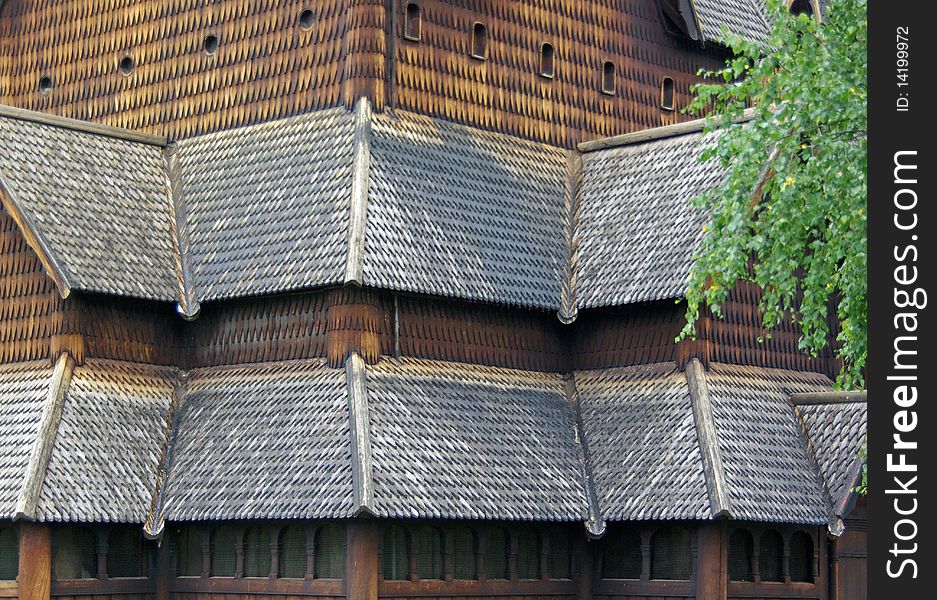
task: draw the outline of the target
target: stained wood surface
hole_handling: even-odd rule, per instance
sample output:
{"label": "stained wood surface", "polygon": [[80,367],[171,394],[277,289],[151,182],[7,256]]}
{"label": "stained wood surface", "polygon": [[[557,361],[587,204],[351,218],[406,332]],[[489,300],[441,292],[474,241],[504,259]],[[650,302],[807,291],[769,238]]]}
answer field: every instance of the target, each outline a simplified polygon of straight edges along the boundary
{"label": "stained wood surface", "polygon": [[19,525],[19,560],[18,593],[20,600],[46,600],[50,597],[51,581],[51,532],[49,526],[24,522]]}

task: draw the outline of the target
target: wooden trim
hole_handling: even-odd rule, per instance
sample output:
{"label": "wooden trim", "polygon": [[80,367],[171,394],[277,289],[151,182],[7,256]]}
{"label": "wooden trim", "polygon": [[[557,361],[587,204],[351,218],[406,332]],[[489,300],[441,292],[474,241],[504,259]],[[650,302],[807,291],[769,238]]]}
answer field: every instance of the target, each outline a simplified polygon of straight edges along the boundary
{"label": "wooden trim", "polygon": [[50,248],[41,233],[35,227],[31,220],[21,209],[19,204],[0,177],[0,198],[5,209],[16,224],[23,236],[27,244],[37,255],[46,273],[55,283],[60,295],[64,299],[70,295],[71,285],[66,271],[55,258]]}
{"label": "wooden trim", "polygon": [[198,315],[200,308],[190,262],[190,244],[188,232],[186,206],[182,199],[182,183],[178,163],[176,148],[172,147],[166,150],[165,158],[168,175],[168,194],[172,202],[172,224],[171,233],[175,263],[175,271],[178,290],[177,311],[185,320],[193,320]]}
{"label": "wooden trim", "polygon": [[379,587],[379,596],[383,598],[390,597],[455,597],[496,596],[567,596],[574,597],[577,593],[577,585],[575,581],[569,580],[455,580],[451,582],[440,580],[421,580],[419,581],[381,581]]}
{"label": "wooden trim", "polygon": [[[703,131],[707,123],[707,119],[697,119],[695,120],[648,129],[597,140],[579,143],[577,146],[578,150],[584,153],[641,143],[672,137],[680,136]],[[734,122],[739,123],[751,120],[755,114],[755,109],[745,109],[742,117]]]}
{"label": "wooden trim", "polygon": [[693,357],[687,364],[686,375],[704,471],[710,497],[711,509],[714,517],[730,517],[731,507],[727,490],[726,478],[713,415],[712,405],[704,368],[698,358]]}
{"label": "wooden trim", "polygon": [[366,377],[366,368],[363,360],[359,354],[353,353],[347,358],[345,366],[349,411],[352,423],[350,429],[353,462],[353,470],[354,502],[357,514],[374,514],[374,497],[372,475],[369,416]]}
{"label": "wooden trim", "polygon": [[150,539],[156,539],[163,531],[165,522],[161,513],[166,473],[169,463],[172,444],[175,434],[175,418],[184,401],[187,387],[187,373],[178,372],[173,382],[173,396],[169,408],[160,457],[156,473],[155,485],[147,520],[143,527],[144,536]]}
{"label": "wooden trim", "polygon": [[581,472],[589,515],[585,525],[586,531],[588,536],[595,539],[599,538],[606,532],[606,524],[599,507],[592,474],[590,469],[591,459],[585,437],[577,387],[573,376],[569,375],[565,377],[565,390],[568,401],[574,414],[574,421],[575,435]]}
{"label": "wooden trim", "polygon": [[11,106],[0,104],[0,117],[10,118],[87,133],[120,139],[127,141],[163,147],[167,146],[167,139],[163,136],[144,133],[50,114],[22,109]]}
{"label": "wooden trim", "polygon": [[62,413],[64,398],[68,388],[75,362],[68,353],[62,353],[56,361],[49,389],[45,400],[39,428],[39,434],[33,442],[24,480],[20,490],[14,518],[18,520],[31,520],[35,518],[35,513]]}
{"label": "wooden trim", "polygon": [[643,596],[678,597],[695,598],[696,592],[696,586],[694,580],[631,580],[597,579],[593,584],[593,595],[620,595]]}
{"label": "wooden trim", "polygon": [[833,391],[829,392],[814,392],[794,393],[790,394],[790,400],[792,404],[799,406],[850,403],[867,403],[867,391]]}
{"label": "wooden trim", "polygon": [[51,591],[51,596],[70,596],[124,594],[152,594],[156,592],[156,582],[154,578],[146,577],[136,577],[132,578],[61,580],[52,582]]}
{"label": "wooden trim", "polygon": [[171,588],[173,593],[183,593],[277,595],[328,596],[345,596],[345,581],[332,579],[316,579],[282,578],[272,579],[265,577],[255,578],[207,577],[194,577],[177,577],[172,581]]}
{"label": "wooden trim", "polygon": [[346,284],[361,285],[363,280],[363,259],[367,213],[367,204],[369,180],[370,162],[371,108],[366,97],[358,101],[355,111],[355,129],[353,141],[354,153],[354,161],[346,260],[344,280]]}
{"label": "wooden trim", "polygon": [[576,301],[579,246],[578,230],[580,215],[579,189],[582,171],[582,158],[580,152],[568,151],[566,162],[566,178],[565,201],[566,206],[565,239],[565,248],[566,252],[561,294],[561,307],[557,316],[560,322],[567,325],[573,323],[578,315]]}
{"label": "wooden trim", "polygon": [[779,599],[787,598],[798,599],[809,599],[813,598],[820,599],[822,595],[822,587],[815,584],[803,583],[763,582],[758,583],[750,582],[739,582],[733,581],[728,583],[728,596],[734,598],[745,598],[762,599],[766,598]]}
{"label": "wooden trim", "polygon": [[16,581],[0,581],[0,598],[18,598],[18,585]]}

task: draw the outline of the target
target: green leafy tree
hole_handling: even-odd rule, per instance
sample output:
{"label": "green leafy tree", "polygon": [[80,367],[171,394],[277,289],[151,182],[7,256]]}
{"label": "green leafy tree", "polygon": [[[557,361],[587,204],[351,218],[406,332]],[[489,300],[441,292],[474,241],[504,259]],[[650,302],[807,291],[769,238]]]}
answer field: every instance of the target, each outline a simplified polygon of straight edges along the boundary
{"label": "green leafy tree", "polygon": [[[829,310],[835,310],[841,327],[836,352],[845,364],[837,382],[846,389],[863,386],[862,371],[867,355],[866,276],[866,218],[867,40],[866,0],[832,0],[822,24],[809,15],[791,16],[782,0],[768,0],[768,15],[773,24],[769,39],[757,42],[722,34],[735,55],[723,70],[703,74],[712,81],[696,86],[689,112],[708,115],[707,130],[719,131],[716,143],[701,158],[718,160],[729,172],[724,183],[694,201],[712,217],[689,279],[686,335],[692,335],[702,305],[708,305],[716,316],[737,281],[752,281],[764,290],[761,307],[767,332],[789,313],[802,329],[800,347],[815,356],[827,343]],[[732,126],[750,106],[751,119],[743,126]]]}

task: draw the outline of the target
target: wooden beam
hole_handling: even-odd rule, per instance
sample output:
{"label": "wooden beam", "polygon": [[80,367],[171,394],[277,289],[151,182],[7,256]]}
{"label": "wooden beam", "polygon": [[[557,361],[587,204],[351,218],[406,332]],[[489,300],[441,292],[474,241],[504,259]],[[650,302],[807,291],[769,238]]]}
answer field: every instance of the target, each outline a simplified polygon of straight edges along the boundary
{"label": "wooden beam", "polygon": [[686,375],[694,418],[696,426],[701,457],[711,503],[711,509],[714,517],[729,517],[731,513],[723,462],[721,455],[704,368],[698,358],[691,358],[686,367]]}
{"label": "wooden beam", "polygon": [[[578,150],[584,153],[625,146],[700,132],[704,130],[706,123],[705,118],[633,132],[592,141],[582,142],[577,145]],[[745,109],[742,117],[734,122],[741,123],[750,120],[754,117],[755,109]]]}
{"label": "wooden beam", "polygon": [[362,358],[354,352],[346,361],[346,372],[347,394],[351,424],[350,433],[352,449],[354,501],[356,514],[374,514],[373,474],[371,456],[369,412],[366,379],[366,367]]}
{"label": "wooden beam", "polygon": [[726,530],[722,522],[702,523],[697,531],[698,559],[696,578],[696,600],[726,600],[728,584],[727,567],[727,541]]}
{"label": "wooden beam", "polygon": [[52,571],[51,556],[51,531],[49,526],[31,523],[22,523],[19,527],[19,557],[18,594],[19,600],[49,600],[51,589],[51,575]]}
{"label": "wooden beam", "polygon": [[844,403],[867,403],[867,391],[831,391],[829,392],[821,392],[791,393],[790,400],[792,404],[799,406]]}
{"label": "wooden beam", "polygon": [[377,523],[372,520],[352,520],[347,527],[346,578],[346,600],[377,600],[378,596],[379,536]]}
{"label": "wooden beam", "polygon": [[574,322],[578,313],[576,301],[579,248],[579,238],[578,234],[580,215],[579,188],[582,171],[582,163],[581,154],[573,151],[567,152],[565,202],[566,206],[565,241],[565,256],[561,297],[561,307],[557,315],[562,324],[570,324]]}
{"label": "wooden beam", "polygon": [[10,118],[97,135],[115,138],[127,141],[164,147],[167,145],[167,139],[163,136],[138,132],[111,126],[58,116],[50,114],[22,109],[6,105],[0,104],[0,117]]}
{"label": "wooden beam", "polygon": [[173,219],[171,233],[175,263],[175,272],[178,296],[177,301],[177,312],[186,320],[193,320],[197,317],[200,310],[200,306],[195,287],[195,283],[190,261],[191,250],[189,237],[187,213],[182,197],[182,184],[176,149],[173,147],[166,150],[165,156],[168,174],[167,193],[171,200],[173,211]]}
{"label": "wooden beam", "polygon": [[364,250],[370,163],[371,111],[370,105],[366,97],[358,100],[355,112],[355,130],[353,140],[354,160],[346,259],[344,284],[362,285],[363,255]]}
{"label": "wooden beam", "polygon": [[580,469],[588,510],[588,517],[585,524],[587,536],[593,539],[597,539],[604,535],[606,528],[606,523],[599,507],[591,469],[591,459],[588,446],[583,432],[584,430],[577,388],[575,382],[574,376],[570,375],[565,378],[565,392],[574,417],[574,431],[579,458]]}
{"label": "wooden beam", "polygon": [[39,427],[39,433],[32,446],[25,476],[19,494],[14,518],[18,520],[31,520],[35,518],[35,513],[61,417],[65,396],[75,363],[67,353],[63,353],[57,359],[45,401]]}

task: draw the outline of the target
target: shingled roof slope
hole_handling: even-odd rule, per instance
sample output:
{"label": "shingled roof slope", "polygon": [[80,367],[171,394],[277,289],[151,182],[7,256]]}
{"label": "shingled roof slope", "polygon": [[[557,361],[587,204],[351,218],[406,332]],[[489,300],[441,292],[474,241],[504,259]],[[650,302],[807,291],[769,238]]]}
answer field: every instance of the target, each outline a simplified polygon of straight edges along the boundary
{"label": "shingled roof slope", "polygon": [[566,152],[553,147],[409,113],[375,115],[373,121],[364,262],[364,283],[378,287],[502,303],[556,309],[559,305],[564,255]]}
{"label": "shingled roof slope", "polygon": [[81,366],[75,367],[64,400],[62,412],[36,511],[36,517],[39,521],[140,523],[145,520],[150,509],[165,441],[178,371],[174,368],[95,359],[89,359]]}
{"label": "shingled roof slope", "polygon": [[43,409],[53,377],[53,370],[48,361],[35,361],[25,363],[0,365],[0,462],[0,519],[10,519],[14,517],[30,459],[31,450],[39,432]]}
{"label": "shingled roof slope", "polygon": [[684,135],[585,153],[582,158],[582,177],[580,186],[578,235],[580,242],[576,266],[577,278],[575,295],[577,308],[591,308],[681,297],[684,293],[693,256],[702,239],[706,215],[689,203],[695,196],[719,184],[725,171],[713,161],[703,162],[699,160],[700,153],[715,140],[714,136],[697,132]]}
{"label": "shingled roof slope", "polygon": [[29,221],[65,273],[71,286],[80,290],[159,300],[174,300],[177,296],[174,246],[172,238],[172,206],[163,151],[159,146],[6,116],[0,116],[0,184]]}
{"label": "shingled roof slope", "polygon": [[279,292],[342,282],[352,182],[354,117],[346,109],[338,108],[206,135],[179,142],[175,149],[181,198],[191,246],[191,264],[199,301]]}
{"label": "shingled roof slope", "polygon": [[861,449],[866,440],[867,424],[867,404],[863,401],[851,401],[797,406],[797,410],[804,424],[806,433],[821,473],[830,493],[834,509],[842,517],[862,466]]}
{"label": "shingled roof slope", "polygon": [[712,402],[713,417],[724,465],[732,517],[742,520],[828,524],[831,508],[816,465],[808,453],[807,443],[788,398],[794,392],[830,391],[833,382],[821,374],[716,363],[711,365],[706,377]]}
{"label": "shingled roof slope", "polygon": [[367,380],[376,511],[379,516],[410,518],[458,518],[566,521],[586,521],[588,514],[579,452],[575,440],[574,417],[561,376],[425,360],[405,359],[398,362],[387,360],[367,369]]}
{"label": "shingled roof slope", "polygon": [[702,463],[686,377],[670,362],[641,366],[576,372],[576,381],[585,437],[588,443],[592,473],[603,516],[611,521],[659,519],[708,519],[713,517]]}
{"label": "shingled roof slope", "polygon": [[723,28],[730,33],[751,41],[763,41],[767,39],[770,33],[770,29],[765,12],[765,4],[763,0],[693,0],[696,14],[701,34],[705,41],[721,42]]}
{"label": "shingled roof slope", "polygon": [[200,369],[189,374],[184,400],[175,420],[175,437],[170,450],[170,463],[162,507],[162,518],[174,521],[215,519],[352,517],[353,511],[351,455],[345,371],[328,368],[322,359],[296,361]]}

